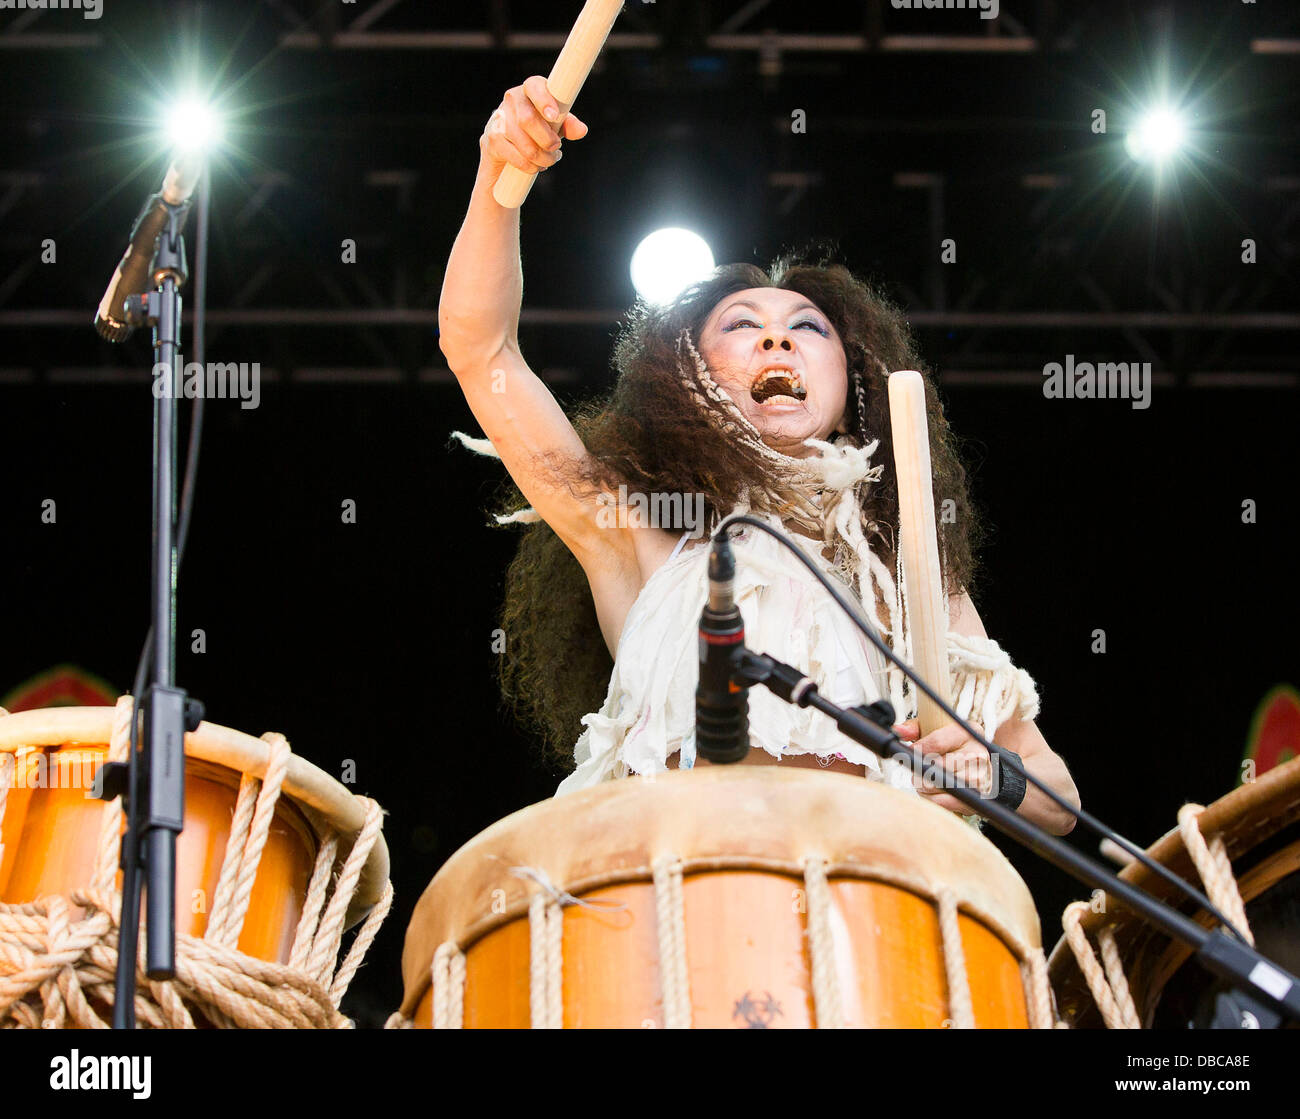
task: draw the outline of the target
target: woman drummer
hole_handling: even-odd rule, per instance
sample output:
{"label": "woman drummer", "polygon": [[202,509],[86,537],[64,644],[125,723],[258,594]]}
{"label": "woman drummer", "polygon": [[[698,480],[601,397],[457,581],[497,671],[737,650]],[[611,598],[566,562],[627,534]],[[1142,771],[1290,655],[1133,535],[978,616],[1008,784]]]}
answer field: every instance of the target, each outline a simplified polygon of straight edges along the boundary
{"label": "woman drummer", "polygon": [[[727,265],[662,308],[639,303],[628,316],[613,353],[618,380],[610,398],[570,420],[520,353],[517,332],[522,293],[518,212],[498,206],[491,191],[505,164],[540,173],[560,160],[562,139],[579,140],[589,129],[572,113],[563,118],[542,77],[535,76],[507,93],[480,138],[480,164],[468,211],[448,263],[439,310],[440,345],[487,440],[458,438],[503,462],[523,499],[497,521],[529,524],[509,572],[503,624],[509,642],[502,675],[508,697],[547,732],[549,748],[573,768],[560,793],[621,776],[707,764],[695,754],[696,627],[707,592],[704,556],[708,533],[728,512],[746,510],[793,534],[808,555],[850,588],[893,648],[907,648],[894,529],[897,513],[886,383],[889,369],[921,367],[901,315],[840,264],[788,255],[765,272],[752,265]],[[957,709],[1075,807],[1080,802],[1072,778],[1033,722],[1039,707],[1034,683],[987,635],[969,595],[977,526],[954,443],[928,375],[925,381],[945,586],[950,609],[949,652]],[[737,538],[737,600],[746,620],[747,644],[806,670],[828,697],[842,706],[888,698],[902,715],[915,713],[914,692],[791,555],[768,535],[745,527]],[[1070,831],[1075,819],[1034,788],[1008,778],[997,783],[987,751],[954,724],[919,738],[915,718],[895,728],[918,746],[933,768],[928,782],[843,737],[825,715],[752,689],[750,763],[807,766],[859,774],[917,791],[948,810],[965,811],[943,787],[953,778],[974,785],[1059,835]]]}

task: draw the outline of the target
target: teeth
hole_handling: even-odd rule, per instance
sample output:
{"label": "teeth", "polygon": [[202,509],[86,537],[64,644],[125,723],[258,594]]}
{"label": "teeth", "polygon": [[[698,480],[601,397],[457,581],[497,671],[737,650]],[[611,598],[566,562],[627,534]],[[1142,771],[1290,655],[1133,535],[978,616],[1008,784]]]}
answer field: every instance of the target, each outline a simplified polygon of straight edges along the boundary
{"label": "teeth", "polygon": [[754,384],[753,388],[759,389],[768,381],[775,378],[787,379],[795,387],[801,386],[801,379],[798,374],[791,370],[778,368],[774,368],[761,374]]}
{"label": "teeth", "polygon": [[[772,367],[760,373],[751,387],[751,394],[758,403],[780,400],[798,402],[807,396],[800,376],[793,370],[783,367]],[[789,387],[789,392],[779,390],[770,394],[766,392],[766,385],[774,380],[785,382]]]}

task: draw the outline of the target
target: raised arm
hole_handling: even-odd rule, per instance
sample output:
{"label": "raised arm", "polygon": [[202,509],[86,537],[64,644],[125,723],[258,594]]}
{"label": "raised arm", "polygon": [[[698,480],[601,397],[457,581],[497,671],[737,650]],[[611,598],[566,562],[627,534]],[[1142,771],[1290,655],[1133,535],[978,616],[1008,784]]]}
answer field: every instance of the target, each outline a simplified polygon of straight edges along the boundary
{"label": "raised arm", "polygon": [[[560,133],[543,115],[558,108],[542,77],[535,76],[507,92],[480,139],[480,163],[468,211],[448,262],[439,308],[440,346],[479,424],[526,498],[586,568],[601,552],[618,547],[610,532],[597,527],[595,498],[576,495],[557,478],[552,466],[583,463],[588,454],[561,407],[522,357],[517,336],[522,293],[519,229],[520,211],[502,208],[491,195],[493,186],[507,162],[527,171],[543,171],[559,161]],[[588,127],[571,114],[562,121],[564,139],[581,139]]]}

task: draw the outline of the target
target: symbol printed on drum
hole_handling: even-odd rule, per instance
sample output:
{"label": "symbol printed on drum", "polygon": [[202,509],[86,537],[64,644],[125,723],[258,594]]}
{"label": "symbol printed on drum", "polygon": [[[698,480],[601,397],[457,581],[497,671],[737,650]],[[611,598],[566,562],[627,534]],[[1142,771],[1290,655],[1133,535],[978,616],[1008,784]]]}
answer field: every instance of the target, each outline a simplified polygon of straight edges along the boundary
{"label": "symbol printed on drum", "polygon": [[755,1001],[747,990],[745,995],[735,1003],[732,1018],[742,1018],[747,1028],[754,1029],[769,1028],[774,1018],[783,1014],[780,1006],[770,992],[764,992],[764,999]]}

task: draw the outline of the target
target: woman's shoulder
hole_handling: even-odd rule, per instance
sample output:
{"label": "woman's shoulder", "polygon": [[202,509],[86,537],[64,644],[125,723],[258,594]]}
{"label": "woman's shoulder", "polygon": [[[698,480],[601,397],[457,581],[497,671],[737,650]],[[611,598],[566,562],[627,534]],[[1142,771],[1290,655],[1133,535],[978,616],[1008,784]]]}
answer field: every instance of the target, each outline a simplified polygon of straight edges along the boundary
{"label": "woman's shoulder", "polygon": [[650,580],[675,554],[682,534],[651,527],[612,528],[609,546],[583,564],[588,580],[601,629],[611,656],[615,655],[628,614]]}
{"label": "woman's shoulder", "polygon": [[635,530],[632,535],[632,544],[636,559],[640,583],[643,588],[665,564],[675,559],[701,537],[693,537],[689,532],[673,531],[649,527]]}

